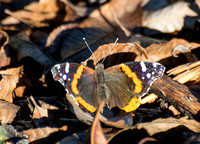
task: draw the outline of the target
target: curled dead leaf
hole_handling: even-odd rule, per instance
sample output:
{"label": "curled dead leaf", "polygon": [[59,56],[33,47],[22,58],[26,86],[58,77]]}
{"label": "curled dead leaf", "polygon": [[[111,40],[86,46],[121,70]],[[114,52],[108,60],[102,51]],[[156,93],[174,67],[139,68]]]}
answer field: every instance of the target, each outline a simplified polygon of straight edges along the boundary
{"label": "curled dead leaf", "polygon": [[10,64],[11,58],[8,56],[10,55],[8,50],[8,46],[7,48],[6,46],[9,40],[9,38],[6,32],[5,32],[1,30],[0,31],[0,67],[2,67],[6,66]]}
{"label": "curled dead leaf", "polygon": [[[161,136],[163,136],[162,133],[171,132],[172,132],[172,136],[178,134],[178,130],[179,132],[182,127],[186,131],[190,130],[191,132],[198,133],[200,132],[200,123],[194,120],[189,120],[188,118],[184,117],[183,118],[177,119],[174,118],[158,119],[151,122],[149,122],[137,124],[136,125],[129,128],[126,128],[120,131],[114,136],[109,139],[109,142],[116,143],[122,143],[126,140],[127,141],[133,141],[131,142],[139,141],[144,138],[150,136],[152,136],[157,139],[159,143],[162,143],[164,137]],[[167,139],[164,139],[164,140],[165,142],[169,140],[169,138]]]}
{"label": "curled dead leaf", "polygon": [[93,144],[105,144],[107,143],[104,135],[102,129],[99,119],[100,115],[100,113],[105,103],[105,99],[104,101],[102,101],[96,113],[96,115],[93,122],[91,129],[90,136],[90,143]]}
{"label": "curled dead leaf", "polygon": [[0,100],[0,121],[2,125],[6,125],[8,123],[12,123],[16,115],[16,114],[18,111],[20,107],[6,101]]}

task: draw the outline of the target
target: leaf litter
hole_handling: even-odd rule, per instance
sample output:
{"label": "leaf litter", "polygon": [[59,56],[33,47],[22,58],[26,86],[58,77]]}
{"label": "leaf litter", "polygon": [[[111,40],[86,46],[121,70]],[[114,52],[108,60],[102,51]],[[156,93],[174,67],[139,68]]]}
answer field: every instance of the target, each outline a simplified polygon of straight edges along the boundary
{"label": "leaf litter", "polygon": [[[199,111],[200,106],[199,101],[200,96],[199,49],[199,1],[173,2],[163,0],[156,4],[153,0],[146,2],[139,0],[134,1],[130,0],[125,1],[117,0],[106,1],[102,3],[86,1],[40,0],[37,2],[30,0],[25,3],[19,3],[12,1],[2,1],[0,7],[3,14],[0,18],[0,120],[1,124],[0,129],[0,142],[29,143],[27,142],[52,143],[64,143],[68,142],[79,143],[121,143],[127,141],[134,143],[156,142],[161,143],[198,143],[200,134]],[[117,110],[108,110],[103,114],[101,109],[96,113],[91,113],[75,103],[60,84],[54,81],[50,72],[51,67],[55,64],[67,61],[81,63],[86,66],[93,67],[106,57],[104,64],[106,68],[114,65],[131,61],[139,61],[158,62],[162,64],[166,67],[166,75],[154,82],[147,96],[142,97],[141,106],[133,112],[127,113]],[[85,37],[93,52],[92,56],[82,38]],[[111,51],[109,51],[117,37],[119,40]],[[150,9],[145,6],[150,5]]]}

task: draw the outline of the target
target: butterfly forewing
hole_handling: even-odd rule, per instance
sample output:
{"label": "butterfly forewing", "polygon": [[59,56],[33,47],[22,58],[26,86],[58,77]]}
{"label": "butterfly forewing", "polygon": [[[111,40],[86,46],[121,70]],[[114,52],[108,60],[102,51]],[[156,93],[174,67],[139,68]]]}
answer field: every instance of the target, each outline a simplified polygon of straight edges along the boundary
{"label": "butterfly forewing", "polygon": [[75,98],[81,96],[82,99],[91,105],[97,107],[100,102],[97,94],[96,91],[97,88],[96,83],[94,79],[94,70],[88,67],[86,67],[83,65],[75,63],[61,63],[63,64],[58,64],[54,66],[51,70],[54,80],[56,80],[60,82],[65,88],[66,92],[68,93]]}

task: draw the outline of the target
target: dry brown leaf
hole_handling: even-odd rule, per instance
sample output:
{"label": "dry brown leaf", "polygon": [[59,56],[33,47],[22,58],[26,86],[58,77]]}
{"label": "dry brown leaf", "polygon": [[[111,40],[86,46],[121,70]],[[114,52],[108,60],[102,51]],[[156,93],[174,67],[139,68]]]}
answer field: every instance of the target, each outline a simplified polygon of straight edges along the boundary
{"label": "dry brown leaf", "polygon": [[178,2],[168,6],[160,10],[159,10],[152,12],[144,12],[142,25],[145,27],[146,27],[160,31],[164,33],[170,33],[181,30],[184,24],[184,19],[186,16],[190,16],[192,17],[197,16],[197,13],[193,11],[193,10],[189,8],[189,3],[184,2],[182,1],[183,2]]}
{"label": "dry brown leaf", "polygon": [[177,81],[178,81],[178,82],[183,84],[187,82],[199,83],[200,81],[200,61],[196,61],[198,62],[189,63],[182,65],[179,66],[172,69],[167,72],[170,75],[177,75],[172,79]]}
{"label": "dry brown leaf", "polygon": [[30,99],[33,103],[35,107],[34,109],[32,118],[35,119],[40,119],[44,117],[48,117],[48,110],[40,107],[40,105],[39,107],[32,96],[31,95]]}
{"label": "dry brown leaf", "polygon": [[[89,60],[93,60],[94,61],[94,65],[105,57],[106,57],[105,61],[105,67],[108,66],[106,65],[111,66],[113,62],[116,64],[129,61],[138,61],[161,62],[167,67],[172,67],[174,63],[175,64],[178,64],[178,59],[180,63],[184,61],[179,57],[175,58],[172,53],[173,49],[180,45],[181,45],[188,48],[187,52],[183,52],[186,56],[188,61],[192,62],[197,60],[196,56],[194,54],[190,53],[190,51],[199,47],[200,47],[200,44],[196,43],[190,43],[187,41],[183,39],[177,39],[175,38],[173,39],[167,43],[161,44],[153,44],[148,47],[145,49],[138,45],[139,44],[131,43],[116,43],[111,51],[110,50],[113,45],[113,43],[100,46],[92,55],[91,57],[87,59],[84,63],[86,65]],[[174,54],[178,55],[178,54],[182,53],[181,49],[180,51],[174,50]],[[171,57],[173,59],[169,61],[170,60],[166,59]],[[125,55],[126,53],[126,57],[122,57]],[[120,56],[121,58],[119,59]]]}
{"label": "dry brown leaf", "polygon": [[3,99],[4,100],[12,103],[13,99],[13,95],[12,97],[13,92],[16,87],[16,86],[19,81],[20,75],[22,68],[23,67],[18,67],[16,68],[10,68],[6,70],[1,70],[0,73],[1,77],[2,75],[2,79],[0,81],[0,99]]}
{"label": "dry brown leaf", "polygon": [[5,66],[9,65],[11,60],[9,56],[8,47],[6,47],[6,46],[8,42],[9,38],[6,32],[5,32],[1,30],[0,31],[0,68]]}
{"label": "dry brown leaf", "polygon": [[137,129],[142,129],[142,128],[146,130],[150,136],[151,136],[157,133],[168,131],[170,129],[174,128],[178,126],[184,126],[191,130],[192,131],[196,133],[200,133],[200,123],[194,120],[190,120],[186,117],[184,117],[180,119],[171,118],[163,119],[158,119],[154,121],[148,123],[144,123],[138,124],[136,126]]}
{"label": "dry brown leaf", "polygon": [[136,1],[128,0],[124,1],[118,0],[111,0],[111,1],[101,6],[99,10],[95,10],[90,14],[89,18],[82,22],[80,26],[81,28],[92,27],[99,28],[104,30],[108,32],[110,32],[114,29],[111,26],[111,25],[116,26],[118,25],[115,19],[114,14],[115,14],[118,19],[122,24],[123,25],[128,28],[133,28],[141,25],[142,15],[142,9],[140,5],[142,1],[140,0],[134,0]]}
{"label": "dry brown leaf", "polygon": [[39,2],[33,2],[30,4],[24,7],[24,9],[30,11],[38,13],[54,13],[59,11],[58,3],[61,4],[56,0],[39,0]]}
{"label": "dry brown leaf", "polygon": [[195,2],[197,5],[200,10],[200,0],[195,0]]}
{"label": "dry brown leaf", "polygon": [[[185,54],[185,58],[186,57],[188,62],[192,62],[197,60],[197,58],[194,54],[190,53],[190,51],[199,47],[200,47],[200,44],[192,42],[190,43],[187,41],[183,39],[181,39],[173,38],[173,39],[168,42],[169,43],[159,44],[153,44],[146,48],[145,50],[147,54],[149,59],[148,59],[143,55],[136,57],[135,61],[140,61],[142,60],[154,62],[163,60],[162,61],[162,65],[163,63],[167,68],[167,66],[172,67],[174,63],[175,64],[177,65],[179,61],[183,62],[183,60],[178,57],[177,58],[172,55],[178,55],[182,53]],[[182,52],[180,50],[175,50],[173,54],[174,47],[176,49],[178,45],[179,47],[180,45],[184,47],[188,48],[187,53],[186,51]],[[170,57],[174,58],[170,61],[169,62],[167,58],[170,58]]]}
{"label": "dry brown leaf", "polygon": [[34,129],[24,130],[22,133],[26,135],[29,140],[29,143],[35,141],[46,137],[53,133],[54,133],[60,130],[59,128],[46,127],[44,128],[40,128]]}
{"label": "dry brown leaf", "polygon": [[25,88],[26,90],[27,86],[18,86],[14,91],[16,97],[23,97],[24,96]]}
{"label": "dry brown leaf", "polygon": [[52,23],[47,23],[47,21],[54,20],[58,22],[60,19],[61,21],[63,17],[60,13],[60,15],[57,15],[57,14],[59,11],[64,9],[64,5],[59,1],[55,0],[41,0],[38,2],[34,2],[27,6],[26,6],[24,10],[20,10],[13,12],[9,10],[5,10],[5,14],[6,13],[10,15],[20,21],[30,26],[39,27],[43,27],[47,26]]}
{"label": "dry brown leaf", "polygon": [[30,26],[35,27],[43,27],[48,26],[48,23],[43,22],[41,22],[45,20],[44,17],[47,19],[50,18],[54,17],[56,15],[50,14],[45,14],[44,16],[44,13],[41,17],[41,15],[37,13],[33,13],[29,11],[19,10],[21,11],[13,12],[9,10],[5,10],[5,13],[13,17],[19,21],[20,21]]}
{"label": "dry brown leaf", "polygon": [[[83,51],[84,49],[87,50],[87,48],[82,39],[84,37],[86,38],[90,46],[95,49],[100,45],[113,42],[116,38],[116,36],[119,36],[121,42],[127,41],[127,38],[121,30],[115,28],[118,27],[120,21],[120,28],[123,24],[123,27],[128,28],[133,28],[137,26],[141,25],[142,11],[140,4],[142,0],[134,0],[136,1],[128,0],[124,1],[118,0],[113,0],[103,5],[98,9],[94,10],[89,16],[88,18],[81,22],[77,28],[71,27],[73,28],[69,30],[70,26],[75,26],[71,24],[70,25],[65,27],[65,30],[67,27],[67,30],[62,31],[62,35],[60,34],[58,35],[62,37],[55,38],[57,39],[53,43],[50,37],[48,41],[47,45],[52,45],[50,46],[55,47],[53,51],[56,50],[56,47],[58,44],[61,50],[60,54],[62,59],[65,59],[75,55],[76,53],[83,52],[82,57],[84,56],[80,62],[84,60],[88,57],[89,57],[88,51],[84,52]],[[80,58],[79,54],[78,57],[73,59],[80,59]],[[49,49],[50,53],[52,53],[51,49],[50,51]],[[119,22],[116,21],[117,18]],[[59,34],[61,32],[58,30]],[[56,32],[55,30],[55,34],[57,35]],[[120,10],[119,8],[120,5]]]}
{"label": "dry brown leaf", "polygon": [[105,144],[107,143],[104,135],[102,129],[99,119],[100,115],[100,113],[105,103],[105,99],[104,101],[102,101],[96,113],[96,115],[93,122],[91,129],[90,136],[90,143],[93,144]]}
{"label": "dry brown leaf", "polygon": [[[101,60],[105,57],[106,57],[106,61],[109,61],[106,64],[111,66],[112,65],[108,63],[111,61],[109,57],[111,55],[123,53],[134,53],[133,57],[131,54],[132,57],[130,61],[134,61],[134,55],[139,56],[143,54],[144,54],[144,52],[134,44],[132,43],[116,43],[111,51],[110,50],[113,45],[113,43],[109,43],[111,44],[106,44],[98,47],[98,49],[94,52],[93,52],[92,56],[85,61],[84,64],[87,65],[87,63],[89,60],[93,60],[94,61],[94,65],[95,65]],[[116,64],[117,63],[121,63],[122,60],[118,58],[120,57],[119,56],[114,60]],[[129,60],[123,59],[123,60],[123,62]],[[131,57],[127,58],[128,59]],[[112,57],[111,59],[113,59]]]}
{"label": "dry brown leaf", "polygon": [[8,38],[9,40],[8,34],[2,30],[0,30],[0,48],[1,50],[3,46],[4,47],[8,42]]}
{"label": "dry brown leaf", "polygon": [[32,96],[31,95],[30,99],[32,102],[34,106],[32,118],[33,119],[33,123],[34,123],[36,127],[42,127],[50,125],[53,127],[54,125],[54,127],[57,126],[56,118],[55,113],[54,113],[50,111],[46,108],[44,108],[38,105]]}
{"label": "dry brown leaf", "polygon": [[16,114],[18,111],[20,107],[6,101],[0,100],[0,121],[2,125],[6,125],[8,123],[12,123],[12,122],[14,119],[16,115]]}
{"label": "dry brown leaf", "polygon": [[[192,131],[192,132],[196,133],[200,133],[200,123],[194,120],[190,120],[186,117],[182,117],[184,118],[176,119],[174,118],[158,119],[151,122],[142,123],[136,124],[136,125],[122,130],[118,132],[115,136],[116,137],[120,134],[127,132],[132,133],[135,129],[138,135],[139,131],[136,130],[140,130],[142,135],[143,133],[144,135],[144,130],[146,134],[147,132],[147,136],[153,136],[153,135],[168,131],[176,128],[180,126],[181,127],[185,127]],[[109,143],[113,138],[114,136],[109,139]]]}

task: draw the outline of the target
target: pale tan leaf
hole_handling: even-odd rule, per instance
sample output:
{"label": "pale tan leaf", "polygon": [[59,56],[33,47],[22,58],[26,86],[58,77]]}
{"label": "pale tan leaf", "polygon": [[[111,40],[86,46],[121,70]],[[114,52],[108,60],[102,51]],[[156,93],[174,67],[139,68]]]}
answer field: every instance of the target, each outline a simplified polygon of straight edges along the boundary
{"label": "pale tan leaf", "polygon": [[160,31],[164,33],[170,33],[181,30],[184,24],[184,19],[186,16],[190,16],[192,17],[197,16],[197,13],[193,11],[193,10],[189,8],[189,4],[185,2],[178,2],[163,8],[163,9],[152,12],[144,12],[143,19],[143,26],[146,27]]}

